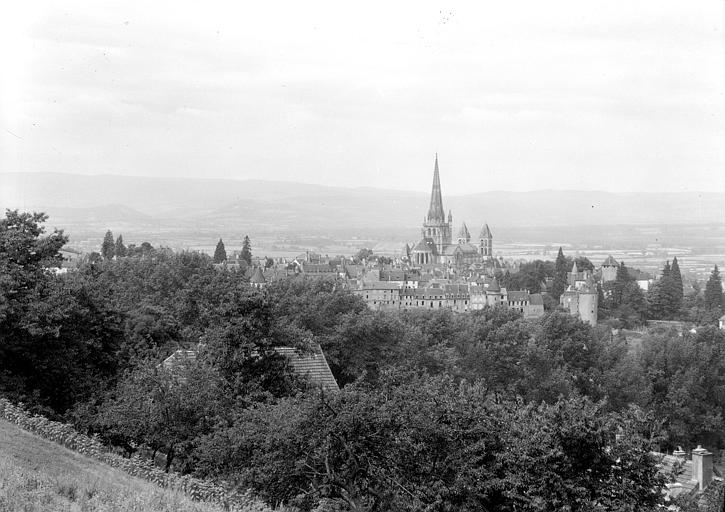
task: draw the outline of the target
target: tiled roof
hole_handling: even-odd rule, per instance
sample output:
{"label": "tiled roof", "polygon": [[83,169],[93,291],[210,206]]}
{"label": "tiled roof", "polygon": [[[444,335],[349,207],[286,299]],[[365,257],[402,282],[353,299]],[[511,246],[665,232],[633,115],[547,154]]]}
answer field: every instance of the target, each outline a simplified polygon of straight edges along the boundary
{"label": "tiled roof", "polygon": [[543,296],[540,294],[531,294],[530,297],[530,304],[533,305],[539,305],[543,306]]}
{"label": "tiled roof", "polygon": [[383,290],[400,289],[400,284],[396,282],[382,281],[375,281],[373,282],[363,282],[361,286],[363,290]]}
{"label": "tiled roof", "polygon": [[196,361],[196,351],[190,350],[177,350],[166,358],[162,363],[163,367],[167,369],[172,369],[178,366],[184,366],[189,363]]}
{"label": "tiled roof", "polygon": [[508,301],[529,301],[530,297],[529,292],[525,291],[509,291],[507,295]]}
{"label": "tiled roof", "polygon": [[293,370],[296,375],[306,377],[314,386],[319,387],[326,391],[339,391],[339,387],[330,369],[321,347],[316,343],[310,352],[301,351],[292,347],[276,347],[275,351],[281,355],[287,357]]}
{"label": "tiled roof", "polygon": [[[275,347],[274,350],[279,354],[288,358],[294,374],[308,378],[314,386],[321,387],[327,391],[338,391],[339,387],[332,373],[320,345],[315,343],[310,352],[301,351],[293,347]],[[163,361],[164,368],[169,369],[195,362],[198,354],[193,350],[177,350]]]}
{"label": "tiled roof", "polygon": [[401,281],[405,280],[405,273],[403,270],[395,269],[388,270],[382,270],[380,273],[380,281]]}
{"label": "tiled roof", "polygon": [[683,494],[687,495],[694,492],[699,485],[697,481],[693,480],[692,461],[677,457],[673,455],[667,455],[656,453],[654,455],[661,458],[659,471],[667,478],[674,478],[674,482],[670,482],[666,483],[668,493],[672,498]]}
{"label": "tiled roof", "polygon": [[436,253],[436,248],[435,244],[432,239],[428,238],[424,238],[417,243],[413,249],[413,251],[424,252],[429,252]]}
{"label": "tiled roof", "polygon": [[316,264],[304,262],[302,265],[303,272],[308,273],[330,273],[335,272],[335,269],[328,264]]}

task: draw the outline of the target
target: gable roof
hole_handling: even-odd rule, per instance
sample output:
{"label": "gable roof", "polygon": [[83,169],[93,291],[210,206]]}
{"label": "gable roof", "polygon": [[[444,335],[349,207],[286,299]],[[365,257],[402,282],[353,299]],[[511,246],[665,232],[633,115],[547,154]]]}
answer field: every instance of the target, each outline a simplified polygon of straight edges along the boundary
{"label": "gable roof", "polygon": [[287,357],[295,375],[307,378],[313,385],[326,391],[339,391],[339,387],[331,371],[324,354],[319,344],[314,344],[311,351],[302,351],[292,347],[276,347],[275,351],[281,355]]}
{"label": "gable roof", "polygon": [[413,249],[413,251],[420,252],[427,252],[435,254],[436,252],[436,246],[432,239],[428,238],[424,238],[418,242]]}

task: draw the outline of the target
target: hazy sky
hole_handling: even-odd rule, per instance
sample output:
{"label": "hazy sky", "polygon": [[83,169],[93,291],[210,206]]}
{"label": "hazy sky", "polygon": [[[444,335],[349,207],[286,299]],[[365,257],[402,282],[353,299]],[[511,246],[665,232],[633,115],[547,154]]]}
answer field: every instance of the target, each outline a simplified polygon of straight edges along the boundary
{"label": "hazy sky", "polygon": [[725,0],[672,1],[382,2],[250,2],[66,1],[49,3],[15,2],[4,5],[0,30],[0,172],[32,171],[287,180],[337,185],[429,190],[435,151],[439,152],[443,195],[492,190],[572,189],[627,190],[725,190]]}

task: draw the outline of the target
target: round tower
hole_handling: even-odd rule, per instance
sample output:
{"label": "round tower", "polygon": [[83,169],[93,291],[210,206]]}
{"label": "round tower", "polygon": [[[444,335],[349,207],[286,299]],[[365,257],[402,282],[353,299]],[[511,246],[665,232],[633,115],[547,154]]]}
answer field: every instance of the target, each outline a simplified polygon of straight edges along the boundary
{"label": "round tower", "polygon": [[598,316],[597,318],[598,304],[598,294],[596,291],[592,292],[591,290],[585,290],[578,293],[578,302],[579,316],[582,321],[588,323],[593,326],[597,324]]}

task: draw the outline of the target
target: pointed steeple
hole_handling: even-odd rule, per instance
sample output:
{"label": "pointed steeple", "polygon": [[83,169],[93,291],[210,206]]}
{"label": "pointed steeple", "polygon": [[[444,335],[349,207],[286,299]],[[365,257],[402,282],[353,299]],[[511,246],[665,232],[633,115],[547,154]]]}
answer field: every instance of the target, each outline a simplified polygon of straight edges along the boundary
{"label": "pointed steeple", "polygon": [[574,274],[578,274],[578,268],[575,260],[571,272]]}
{"label": "pointed steeple", "polygon": [[480,237],[478,238],[483,239],[492,238],[492,234],[489,227],[487,223],[484,223],[484,225],[481,231]]}
{"label": "pointed steeple", "polygon": [[443,223],[445,222],[445,214],[442,203],[442,196],[440,182],[438,162],[438,157],[436,152],[433,181],[430,205],[427,217],[427,221],[437,221]]}
{"label": "pointed steeple", "polygon": [[458,235],[458,242],[461,243],[466,243],[470,242],[470,237],[471,239],[470,233],[465,222],[463,222],[459,232]]}

